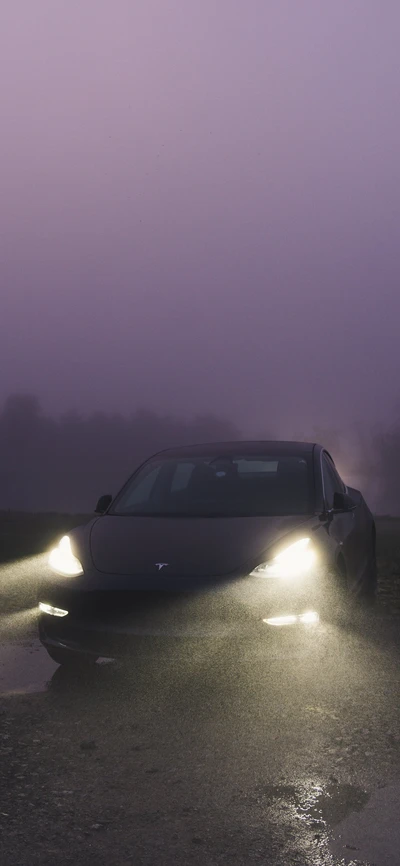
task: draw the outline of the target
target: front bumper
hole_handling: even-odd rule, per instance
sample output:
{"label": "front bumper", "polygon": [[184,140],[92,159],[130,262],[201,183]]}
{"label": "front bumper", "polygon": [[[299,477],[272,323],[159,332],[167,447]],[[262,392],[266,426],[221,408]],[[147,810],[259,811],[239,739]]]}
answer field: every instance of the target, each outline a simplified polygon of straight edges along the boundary
{"label": "front bumper", "polygon": [[64,648],[77,652],[110,658],[119,658],[132,655],[164,653],[186,648],[225,641],[235,634],[234,630],[219,627],[212,629],[206,627],[198,630],[186,630],[126,628],[119,630],[114,627],[94,626],[90,623],[78,622],[65,623],[64,628],[52,618],[41,614],[39,622],[39,637],[44,646]]}
{"label": "front bumper", "polygon": [[240,639],[265,634],[267,618],[291,614],[302,614],[311,609],[320,612],[322,585],[319,575],[314,574],[295,582],[290,582],[248,576],[220,584],[216,583],[190,591],[164,591],[118,588],[90,588],[77,582],[69,586],[68,579],[61,584],[52,582],[42,586],[38,600],[68,611],[68,615],[61,618],[42,613],[39,618],[39,632],[42,643],[105,657],[118,657],[145,649],[153,652],[171,647]]}

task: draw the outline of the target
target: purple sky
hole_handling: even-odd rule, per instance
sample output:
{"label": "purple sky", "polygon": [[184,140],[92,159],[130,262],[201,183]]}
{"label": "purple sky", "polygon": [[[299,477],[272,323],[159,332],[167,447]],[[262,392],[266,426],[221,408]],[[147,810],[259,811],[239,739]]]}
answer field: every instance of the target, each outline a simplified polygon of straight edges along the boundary
{"label": "purple sky", "polygon": [[248,430],[392,419],[399,409],[400,299],[400,120],[399,0],[121,0],[3,0],[0,13],[1,149],[0,230],[1,246],[0,401],[11,391],[36,392],[46,410],[130,410],[138,403],[187,415],[208,410],[226,414]]}

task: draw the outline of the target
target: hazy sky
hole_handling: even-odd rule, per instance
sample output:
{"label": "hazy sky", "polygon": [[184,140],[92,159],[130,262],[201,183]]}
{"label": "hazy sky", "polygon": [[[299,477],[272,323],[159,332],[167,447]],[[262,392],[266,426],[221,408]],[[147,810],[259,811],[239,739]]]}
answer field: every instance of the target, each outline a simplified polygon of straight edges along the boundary
{"label": "hazy sky", "polygon": [[250,429],[323,422],[390,419],[399,409],[400,302],[400,0],[2,0],[0,13],[1,149],[0,229],[1,233],[0,400],[11,391],[35,391],[47,410],[131,410],[137,403],[172,412],[218,411]]}

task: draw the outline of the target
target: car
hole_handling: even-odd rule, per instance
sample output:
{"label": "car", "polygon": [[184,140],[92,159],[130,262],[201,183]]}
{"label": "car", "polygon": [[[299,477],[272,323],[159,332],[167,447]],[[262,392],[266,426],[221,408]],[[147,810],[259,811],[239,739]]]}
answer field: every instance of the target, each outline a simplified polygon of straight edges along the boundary
{"label": "car", "polygon": [[117,658],[146,647],[157,652],[197,645],[199,641],[239,641],[273,626],[295,625],[299,628],[309,627],[333,609],[337,599],[349,607],[362,599],[373,602],[376,590],[376,533],[374,519],[361,493],[345,485],[328,451],[318,444],[281,441],[234,442],[187,446],[159,452],[141,465],[114,498],[110,494],[100,497],[93,520],[72,530],[51,552],[38,592],[40,640],[53,660],[60,664],[93,663],[100,657]]}

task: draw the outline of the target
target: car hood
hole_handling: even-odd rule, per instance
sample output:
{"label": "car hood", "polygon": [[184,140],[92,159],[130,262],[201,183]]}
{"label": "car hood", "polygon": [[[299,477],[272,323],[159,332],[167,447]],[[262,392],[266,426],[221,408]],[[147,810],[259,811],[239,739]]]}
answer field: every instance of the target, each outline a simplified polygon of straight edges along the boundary
{"label": "car hood", "polygon": [[[289,517],[201,518],[166,518],[104,515],[91,525],[90,547],[93,564],[99,572],[120,575],[199,576],[223,576],[238,572],[248,564],[251,568],[261,561],[264,553],[287,534],[310,523],[310,519],[303,516]],[[164,563],[162,569],[156,564]]]}

